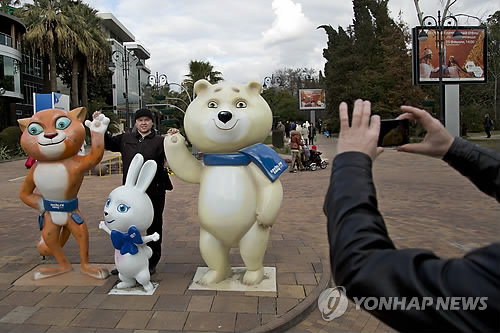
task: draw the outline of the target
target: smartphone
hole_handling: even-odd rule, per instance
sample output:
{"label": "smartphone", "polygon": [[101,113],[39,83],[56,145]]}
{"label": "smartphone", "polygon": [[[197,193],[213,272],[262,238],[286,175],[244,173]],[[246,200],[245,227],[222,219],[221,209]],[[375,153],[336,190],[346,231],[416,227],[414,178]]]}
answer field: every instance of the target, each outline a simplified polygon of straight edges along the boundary
{"label": "smartphone", "polygon": [[398,119],[390,119],[386,120],[381,120],[380,132],[377,145],[380,147],[395,147],[403,145],[409,143],[409,123],[408,119],[396,120]]}

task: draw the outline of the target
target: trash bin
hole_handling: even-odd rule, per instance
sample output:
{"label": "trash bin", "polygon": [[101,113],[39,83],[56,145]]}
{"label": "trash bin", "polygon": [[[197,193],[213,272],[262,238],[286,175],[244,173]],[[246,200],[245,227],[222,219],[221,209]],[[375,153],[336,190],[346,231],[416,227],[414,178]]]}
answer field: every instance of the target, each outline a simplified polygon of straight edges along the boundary
{"label": "trash bin", "polygon": [[285,131],[276,129],[272,131],[272,145],[276,148],[283,148],[284,146],[284,142],[283,140],[284,136],[284,132]]}

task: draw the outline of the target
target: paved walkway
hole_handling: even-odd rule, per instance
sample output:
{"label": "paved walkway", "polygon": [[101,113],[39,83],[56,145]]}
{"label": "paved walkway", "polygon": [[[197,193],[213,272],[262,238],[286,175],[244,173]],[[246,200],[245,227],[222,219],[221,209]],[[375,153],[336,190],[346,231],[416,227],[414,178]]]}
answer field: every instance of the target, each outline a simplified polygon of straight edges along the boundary
{"label": "paved walkway", "polygon": [[[17,195],[25,174],[24,160],[0,164],[0,225],[2,229],[0,247],[0,332],[165,332],[183,329],[201,330],[200,323],[208,323],[205,330],[217,331],[222,329],[213,325],[221,322],[217,315],[205,316],[198,314],[184,316],[180,310],[189,307],[207,308],[218,307],[225,308],[226,330],[243,331],[269,321],[290,309],[290,302],[299,302],[311,289],[321,276],[320,268],[297,269],[297,259],[307,257],[310,262],[328,261],[328,248],[325,217],[322,208],[331,169],[282,174],[281,180],[284,190],[284,200],[280,214],[273,230],[274,240],[284,245],[280,251],[271,245],[267,260],[282,263],[291,270],[278,278],[285,287],[281,296],[290,300],[280,305],[267,302],[270,298],[256,296],[245,304],[239,295],[179,295],[178,291],[189,283],[189,274],[201,261],[198,248],[197,201],[198,185],[187,184],[173,177],[174,191],[168,193],[164,217],[166,234],[162,243],[166,250],[158,268],[157,278],[166,281],[159,294],[154,296],[112,296],[106,294],[115,281],[111,279],[102,286],[17,286],[12,283],[42,262],[36,250],[36,243],[40,235],[36,221],[36,212],[22,203]],[[389,233],[399,248],[425,247],[444,257],[462,256],[468,250],[498,240],[500,212],[496,201],[479,192],[470,182],[439,160],[387,150],[376,161],[374,171],[380,209],[385,217]],[[109,177],[87,177],[79,193],[80,206],[90,232],[90,260],[95,263],[113,263],[112,250],[108,237],[97,228],[108,193],[121,183],[121,176],[113,175]],[[298,332],[323,332],[344,331],[383,332],[392,330],[366,312],[356,309],[350,304],[347,313],[331,322],[322,321],[319,310],[315,309],[289,331]],[[319,136],[318,148],[330,162],[335,154],[335,139]],[[72,263],[79,263],[77,246],[71,237],[64,249]],[[235,314],[234,309],[228,309],[227,304],[248,309]],[[213,299],[218,296],[226,296],[215,304]],[[232,259],[237,264],[239,256],[235,253]]]}

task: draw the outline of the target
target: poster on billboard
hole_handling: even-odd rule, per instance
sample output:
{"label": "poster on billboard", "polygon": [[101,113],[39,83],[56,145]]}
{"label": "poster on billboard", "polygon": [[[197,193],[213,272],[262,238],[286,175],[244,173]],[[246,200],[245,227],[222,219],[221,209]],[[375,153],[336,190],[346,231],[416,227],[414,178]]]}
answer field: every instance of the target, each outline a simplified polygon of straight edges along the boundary
{"label": "poster on billboard", "polygon": [[[486,29],[483,27],[451,27],[443,29],[444,39],[444,43],[441,44],[442,48],[442,79],[443,83],[457,84],[458,83],[487,83],[487,42]],[[413,40],[413,76],[415,84],[435,84],[439,83],[439,50],[437,41],[438,37],[438,33],[436,29],[430,28],[415,27],[412,32]],[[423,29],[427,34],[427,39],[424,41],[418,39],[419,34]],[[458,30],[462,35],[459,40],[454,40],[453,35]]]}
{"label": "poster on billboard", "polygon": [[325,109],[326,105],[325,104],[325,93],[323,89],[299,89],[299,110],[308,110]]}

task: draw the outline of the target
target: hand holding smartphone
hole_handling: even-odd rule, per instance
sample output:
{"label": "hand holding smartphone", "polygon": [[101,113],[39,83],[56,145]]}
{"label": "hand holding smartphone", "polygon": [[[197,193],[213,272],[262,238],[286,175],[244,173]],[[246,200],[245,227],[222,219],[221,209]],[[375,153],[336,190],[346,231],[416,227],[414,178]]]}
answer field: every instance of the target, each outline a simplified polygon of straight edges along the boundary
{"label": "hand holding smartphone", "polygon": [[409,123],[408,119],[391,119],[387,120],[381,120],[380,132],[379,134],[377,146],[380,147],[397,147],[409,143]]}

